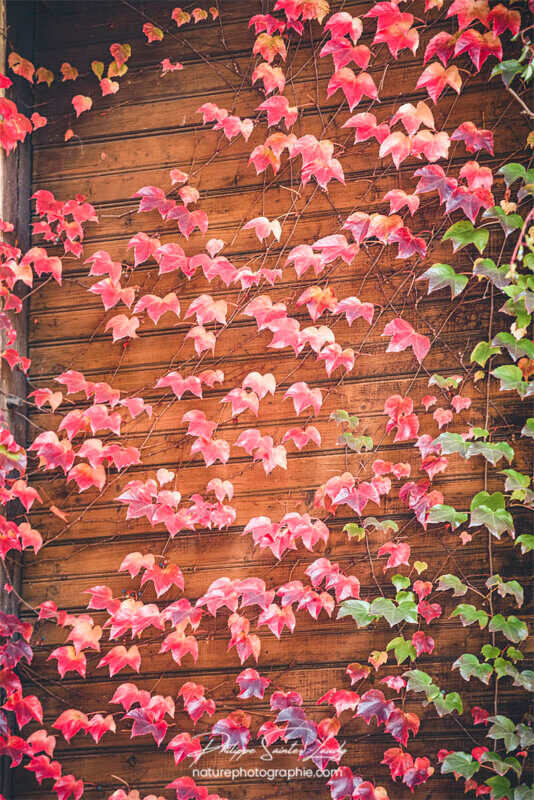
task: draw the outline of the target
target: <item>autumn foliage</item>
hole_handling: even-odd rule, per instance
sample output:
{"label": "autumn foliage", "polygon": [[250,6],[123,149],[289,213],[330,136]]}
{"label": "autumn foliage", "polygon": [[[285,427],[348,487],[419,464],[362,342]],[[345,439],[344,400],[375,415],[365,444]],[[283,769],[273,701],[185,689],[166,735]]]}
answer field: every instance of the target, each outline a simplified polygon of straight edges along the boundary
{"label": "autumn foliage", "polygon": [[[365,4],[360,16],[331,8],[326,0],[276,0],[269,11],[249,19],[251,67],[244,80],[258,92],[258,105],[248,118],[208,101],[198,107],[198,121],[219,150],[261,131],[261,142],[249,147],[248,169],[266,183],[287,169],[312,197],[340,183],[354,190],[343,160],[349,149],[363,146],[370,160],[398,175],[398,185],[380,197],[380,214],[359,203],[330,233],[312,241],[293,239],[291,213],[247,218],[239,228],[256,238],[263,256],[234,264],[226,241],[210,237],[210,221],[193,175],[174,167],[165,186],[140,186],[134,195],[139,229],[146,214],[156,215],[162,233],[137,231],[118,261],[104,248],[87,254],[83,236],[99,223],[98,197],[59,198],[47,188],[34,192],[33,246],[24,253],[12,242],[13,221],[1,222],[2,357],[10,368],[28,372],[30,360],[18,352],[13,316],[23,311],[28,295],[52,280],[61,286],[65,264],[86,269],[88,292],[102,302],[109,345],[132,349],[142,330],[178,325],[176,356],[153,386],[127,391],[67,368],[48,386],[29,387],[26,403],[50,413],[51,426],[18,443],[4,421],[0,431],[1,518],[0,548],[11,593],[10,569],[26,550],[47,551],[48,531],[32,528],[32,506],[57,516],[68,530],[74,521],[58,500],[32,485],[46,476],[94,499],[109,491],[127,520],[140,519],[178,542],[181,532],[219,530],[248,538],[275,563],[291,551],[311,552],[314,560],[280,586],[253,571],[237,579],[221,577],[192,597],[179,563],[142,548],[115,565],[125,584],[119,597],[106,585],[87,586],[79,602],[88,612],[74,615],[47,599],[22,615],[0,614],[1,754],[63,800],[84,795],[84,776],[70,774],[54,756],[56,743],[86,736],[105,747],[120,730],[167,751],[176,764],[197,764],[208,741],[243,752],[251,742],[298,744],[298,758],[334,773],[320,785],[335,799],[388,800],[402,784],[410,791],[449,774],[448,795],[526,800],[534,796],[527,772],[534,739],[530,714],[511,719],[499,708],[499,687],[514,688],[526,710],[534,676],[525,662],[529,615],[520,616],[526,592],[520,582],[492,572],[492,549],[514,541],[517,560],[534,548],[524,520],[534,501],[525,455],[534,427],[528,408],[533,389],[534,347],[528,333],[534,306],[534,259],[532,133],[514,162],[498,164],[494,151],[494,119],[451,126],[439,103],[461,93],[483,70],[530,122],[527,87],[533,70],[531,5],[480,0],[425,0],[424,4],[383,1]],[[364,357],[367,338],[378,332],[385,373],[394,354],[405,353],[428,384],[427,393],[394,393],[385,401],[380,436],[373,441],[352,409],[340,406],[329,418],[347,467],[318,487],[306,508],[290,506],[274,518],[258,505],[256,516],[238,521],[233,477],[251,466],[268,481],[309,447],[322,447],[317,415]],[[424,365],[442,329],[404,318],[403,302],[380,306],[361,293],[338,296],[330,282],[334,272],[345,274],[362,251],[377,262],[388,247],[395,257],[404,290],[450,297],[450,307],[469,298],[491,303],[496,322],[470,352],[464,373],[431,373]],[[297,687],[279,686],[262,668],[262,648],[267,637],[290,637],[302,619],[350,619],[350,629],[392,629],[386,649],[369,651],[367,663],[347,663],[343,685],[334,686],[307,708]],[[47,693],[28,693],[24,671],[32,663],[35,621],[60,629],[63,642],[49,653],[59,677],[124,674],[124,682],[109,693],[106,709],[66,708],[48,728],[42,725]],[[148,644],[187,668],[209,644],[208,618],[223,632],[235,673],[239,709],[229,712],[200,684],[187,680],[169,697],[136,685]],[[63,62],[60,76],[11,51],[0,86],[9,92],[13,80],[48,84],[72,81],[72,128],[65,127],[65,142],[76,136],[76,119],[96,112],[102,96],[118,95],[134,54],[128,43],[116,43],[91,66],[95,89],[91,96],[77,93],[78,68]],[[185,458],[204,465],[204,480],[191,495],[180,492],[180,470],[144,466],[150,437],[139,448],[124,441],[131,421],[143,417],[155,424],[165,403],[179,406],[183,398],[196,400],[182,415]],[[323,95],[342,118],[343,142],[306,132],[307,117],[290,90],[292,52],[311,36],[313,60],[330,65]],[[283,351],[295,360],[290,376],[246,369],[228,379],[221,350],[227,330],[245,320],[266,334],[265,351]],[[225,16],[223,3],[217,8],[171,9],[166,20],[139,19],[147,47],[159,48],[162,79],[185,68],[173,55],[172,35]],[[444,617],[486,632],[484,646],[447,663],[466,683],[464,694],[449,690],[426,671],[428,658],[439,646]],[[483,578],[466,579],[455,556],[438,575],[417,554],[422,540],[445,532],[455,538],[455,551],[468,554],[473,538],[490,553]],[[380,58],[424,58],[409,101],[398,103],[391,115],[380,109],[383,81],[372,65]],[[37,110],[28,117],[6,96],[0,99],[0,144],[7,155],[48,120]],[[361,735],[379,730],[391,739],[366,772],[349,763],[342,749],[343,727],[355,719]],[[455,458],[485,464],[485,487],[457,509],[452,485],[438,482]],[[375,582],[364,590],[357,573],[339,566],[330,536],[336,517],[349,520],[342,529],[369,564]],[[525,400],[520,429],[488,429],[490,396],[498,389]],[[425,727],[450,714],[467,733],[464,750],[445,750],[425,741]],[[262,409],[275,395],[294,421],[277,441],[262,428]],[[167,788],[181,800],[218,800],[219,795],[181,772]],[[149,263],[156,276],[153,293],[138,291],[135,268]],[[399,499],[410,519],[404,526],[385,515],[391,496]],[[492,688],[486,709],[470,703],[470,691],[476,682]],[[469,409],[476,393],[484,400],[486,425],[471,425]],[[184,302],[184,288],[194,276],[202,276],[209,290]],[[275,292],[286,276],[306,281],[293,298]],[[220,413],[209,419],[204,401],[213,389],[221,390]],[[117,785],[109,800],[138,800],[137,788]],[[433,262],[432,250],[439,241],[449,247],[451,264]],[[388,460],[387,444],[405,444],[406,461]],[[174,722],[177,707],[191,720],[187,730],[178,730]],[[162,295],[156,280],[170,273],[174,289]],[[304,361],[313,363],[316,382],[298,373]],[[234,437],[220,421],[244,422]],[[384,767],[392,780],[383,787],[374,778]],[[490,492],[488,473],[497,477],[500,489]],[[421,719],[426,705],[434,711],[433,722]],[[248,713],[263,699],[268,712]],[[430,205],[435,225],[424,228]],[[281,258],[269,258],[290,241]]]}

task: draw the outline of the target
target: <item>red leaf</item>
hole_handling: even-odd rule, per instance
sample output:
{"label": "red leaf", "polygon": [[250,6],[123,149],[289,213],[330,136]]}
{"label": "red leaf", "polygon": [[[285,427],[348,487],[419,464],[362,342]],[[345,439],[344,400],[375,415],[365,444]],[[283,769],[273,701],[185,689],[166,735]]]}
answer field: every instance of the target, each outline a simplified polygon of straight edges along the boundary
{"label": "red leaf", "polygon": [[343,67],[335,73],[329,82],[327,93],[328,98],[334,94],[338,89],[341,89],[347,100],[351,111],[360,101],[364,95],[372,99],[378,99],[378,94],[376,86],[371,76],[367,72],[362,72],[357,76],[349,67]]}
{"label": "red leaf", "polygon": [[401,542],[397,544],[391,542],[387,542],[379,548],[377,556],[380,557],[386,554],[390,554],[388,561],[384,567],[384,571],[391,568],[396,567],[402,564],[409,566],[410,550],[410,546],[405,542]]}
{"label": "red leaf", "polygon": [[410,324],[400,318],[397,318],[386,325],[383,335],[390,336],[391,339],[386,352],[399,352],[404,350],[409,347],[412,347],[414,354],[419,362],[421,363],[430,349],[430,341],[426,336],[416,333]]}
{"label": "red leaf", "polygon": [[395,709],[395,704],[391,701],[387,701],[383,693],[379,690],[375,689],[371,689],[362,696],[358,704],[358,708],[355,716],[362,717],[368,725],[374,715],[378,724],[387,721]]}
{"label": "red leaf", "polygon": [[458,69],[455,65],[445,68],[437,62],[432,62],[423,72],[417,81],[416,88],[425,87],[431,99],[435,104],[446,86],[449,86],[459,94],[462,86],[462,81]]}

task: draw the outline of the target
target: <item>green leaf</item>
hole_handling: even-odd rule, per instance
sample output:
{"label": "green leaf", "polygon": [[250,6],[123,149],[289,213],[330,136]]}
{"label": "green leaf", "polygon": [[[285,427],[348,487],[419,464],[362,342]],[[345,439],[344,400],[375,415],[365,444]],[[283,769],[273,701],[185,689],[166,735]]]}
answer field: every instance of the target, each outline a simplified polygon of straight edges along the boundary
{"label": "green leaf", "polygon": [[362,527],[354,523],[348,523],[342,528],[343,532],[347,532],[349,539],[356,538],[358,542],[365,538],[365,529]]}
{"label": "green leaf", "polygon": [[504,775],[511,769],[520,777],[522,769],[522,766],[518,759],[512,756],[503,759],[497,752],[488,752],[483,754],[481,761],[483,763],[491,763],[493,768],[498,775]]}
{"label": "green leaf", "polygon": [[502,597],[509,595],[513,595],[516,600],[517,605],[521,607],[524,601],[524,594],[522,586],[515,580],[504,582],[500,575],[496,575],[490,576],[486,582],[486,587],[491,588],[496,587],[498,594]]}
{"label": "green leaf", "polygon": [[415,669],[403,673],[403,677],[407,680],[407,690],[419,693],[424,692],[428,700],[431,700],[440,694],[439,688],[434,684],[430,675],[422,670]]}
{"label": "green leaf", "polygon": [[453,224],[446,232],[441,241],[452,240],[454,252],[470,244],[474,245],[481,254],[484,250],[489,240],[489,231],[486,229],[476,229],[469,220],[463,220]]}
{"label": "green leaf", "polygon": [[471,778],[475,773],[479,771],[480,767],[479,763],[469,754],[461,751],[457,751],[446,756],[441,765],[441,771],[443,774],[456,773],[467,779]]}
{"label": "green leaf", "polygon": [[417,625],[417,605],[412,601],[405,601],[396,605],[391,599],[387,598],[379,597],[372,602],[370,609],[370,613],[376,616],[384,617],[390,626],[390,627],[403,621],[410,622]]}
{"label": "green leaf", "polygon": [[[128,70],[128,66],[125,62],[119,67],[117,62],[115,60],[110,63],[107,72],[107,77],[110,78],[121,77],[126,74]],[[125,45],[124,47],[129,47],[129,45]]]}
{"label": "green leaf", "polygon": [[441,263],[436,263],[418,278],[418,280],[429,280],[428,294],[443,288],[451,288],[452,299],[462,292],[468,282],[468,277],[464,275],[458,275],[450,265]]}
{"label": "green leaf", "polygon": [[491,792],[490,794],[491,800],[502,800],[507,797],[511,800],[513,790],[509,781],[507,778],[500,776],[494,776],[485,781],[486,785],[491,786]]}
{"label": "green leaf", "polygon": [[507,476],[505,483],[505,491],[509,491],[524,490],[530,486],[530,477],[513,469],[505,469],[500,472]]}
{"label": "green leaf", "polygon": [[489,629],[492,632],[502,632],[509,641],[516,643],[523,641],[528,637],[528,629],[526,624],[521,620],[512,614],[506,618],[502,614],[497,614],[490,620]]}
{"label": "green leaf", "polygon": [[412,662],[416,657],[416,651],[414,646],[409,640],[405,640],[403,636],[399,636],[390,641],[386,647],[387,652],[393,650],[397,661],[399,665],[409,658]]}
{"label": "green leaf", "polygon": [[495,466],[500,459],[504,457],[510,464],[514,457],[514,449],[506,442],[490,443],[477,441],[470,444],[467,454],[468,459],[472,456],[481,455],[488,461]]}
{"label": "green leaf", "polygon": [[530,552],[534,549],[534,535],[530,534],[522,534],[516,540],[515,545],[520,544],[522,553],[523,554]]}
{"label": "green leaf", "polygon": [[337,423],[348,422],[349,418],[349,415],[347,411],[341,409],[335,411],[330,414],[330,420],[334,420]]}
{"label": "green leaf", "polygon": [[490,644],[485,644],[487,645],[482,646],[481,651],[482,654],[485,658],[487,660],[498,658],[500,656],[500,652],[499,648],[495,647]]}
{"label": "green leaf", "polygon": [[500,332],[493,340],[492,344],[506,348],[513,359],[517,360],[522,357],[526,357],[529,359],[534,359],[534,342],[526,338],[524,338],[517,340],[511,333],[505,332]]}
{"label": "green leaf", "polygon": [[456,389],[461,381],[461,376],[450,376],[445,378],[436,373],[434,373],[429,380],[428,384],[429,386],[436,385],[440,388],[448,390],[451,389]]}
{"label": "green leaf", "polygon": [[468,517],[466,513],[456,511],[452,506],[437,504],[430,509],[428,520],[431,523],[441,523],[446,522],[450,524],[453,530],[455,529],[467,521]]}
{"label": "green leaf", "polygon": [[517,179],[526,179],[526,171],[524,165],[513,162],[502,166],[498,171],[498,173],[503,175],[506,186],[511,186]]}
{"label": "green leaf", "polygon": [[432,701],[440,718],[446,714],[451,714],[455,711],[457,711],[459,715],[463,714],[463,704],[460,695],[456,692],[447,693],[444,698],[441,694],[431,700]]}
{"label": "green leaf", "polygon": [[461,458],[466,458],[470,445],[471,444],[463,439],[460,434],[446,432],[439,435],[432,443],[441,445],[441,453],[445,455],[457,453],[463,457]]}
{"label": "green leaf", "polygon": [[534,418],[528,418],[525,424],[522,429],[521,434],[522,435],[530,438],[534,438]]}
{"label": "green leaf", "polygon": [[456,669],[458,668],[463,679],[469,681],[472,676],[477,678],[486,685],[488,685],[493,674],[493,668],[490,664],[484,663],[480,663],[477,657],[473,654],[463,654],[453,663],[452,668]]}
{"label": "green leaf", "polygon": [[[522,64],[516,59],[503,61],[493,67],[490,78],[492,78],[500,75],[506,87],[509,87],[515,77],[522,72],[523,68]],[[506,165],[509,166],[520,166],[518,165]],[[502,168],[499,172],[503,172]]]}
{"label": "green leaf", "polygon": [[518,670],[515,668],[511,662],[501,657],[495,659],[494,665],[495,671],[499,679],[506,676],[510,676],[516,679],[519,674]]}
{"label": "green leaf", "polygon": [[534,732],[531,727],[526,725],[523,723],[519,723],[516,727],[516,731],[519,737],[520,742],[520,746],[524,748],[529,747],[534,744]]}
{"label": "green leaf", "polygon": [[480,366],[484,367],[487,361],[492,355],[496,355],[501,353],[500,347],[491,346],[490,342],[480,340],[471,353],[469,361],[478,363]]}
{"label": "green leaf", "polygon": [[373,448],[373,441],[371,437],[365,436],[359,436],[355,437],[351,432],[344,432],[338,437],[337,442],[339,445],[346,446],[350,449],[356,452],[368,451]]}
{"label": "green leaf", "polygon": [[520,745],[520,737],[517,735],[513,721],[507,717],[502,715],[497,715],[492,717],[488,717],[488,722],[493,724],[487,733],[488,737],[496,741],[503,740],[507,751],[514,750]]}
{"label": "green leaf", "polygon": [[105,66],[103,62],[97,60],[91,61],[91,68],[93,73],[94,73],[100,82],[101,81]]}
{"label": "green leaf", "polygon": [[378,531],[385,532],[391,530],[396,533],[398,530],[398,525],[395,521],[391,520],[384,520],[380,521],[373,517],[368,517],[363,520],[364,527],[371,527]]}
{"label": "green leaf", "polygon": [[410,579],[406,576],[401,575],[396,573],[391,579],[392,584],[393,584],[398,592],[403,589],[407,589],[411,583]]}
{"label": "green leaf", "polygon": [[464,626],[468,626],[474,623],[478,623],[480,628],[483,629],[488,625],[489,617],[487,613],[481,609],[477,609],[475,606],[467,604],[459,604],[453,611],[449,618],[453,618],[459,616],[461,621]]}
{"label": "green leaf", "polygon": [[515,230],[519,230],[523,227],[524,221],[522,217],[518,214],[512,213],[506,213],[502,207],[498,206],[494,206],[484,211],[482,218],[497,219],[503,230],[506,238]]}
{"label": "green leaf", "polygon": [[367,626],[375,620],[375,616],[369,613],[370,608],[370,604],[362,600],[351,599],[342,602],[337,617],[339,619],[348,616],[352,617],[356,622],[358,628],[363,628]]}
{"label": "green leaf", "polygon": [[492,374],[500,380],[500,391],[509,391],[516,390],[521,397],[525,397],[529,389],[529,385],[523,378],[523,374],[520,368],[514,365],[504,365],[492,370]]}
{"label": "green leaf", "polygon": [[514,683],[515,686],[520,686],[524,689],[529,692],[534,692],[534,671],[530,670],[524,670],[515,677]]}
{"label": "green leaf", "polygon": [[506,653],[507,657],[516,662],[524,660],[524,656],[522,652],[514,647],[510,645],[507,649]]}
{"label": "green leaf", "polygon": [[510,265],[504,265],[497,267],[492,259],[487,258],[485,259],[477,259],[474,264],[473,270],[473,274],[479,277],[487,277],[497,288],[502,289],[510,284],[510,279],[509,275],[510,269]]}
{"label": "green leaf", "polygon": [[484,491],[474,496],[471,503],[471,518],[470,527],[484,525],[496,538],[500,538],[503,532],[508,531],[513,537],[515,532],[512,515],[505,508],[505,499],[503,494],[499,492],[495,492],[490,494]]}
{"label": "green leaf", "polygon": [[451,589],[453,590],[453,596],[462,596],[466,594],[468,588],[466,584],[462,583],[457,576],[450,574],[439,576],[438,581],[437,591],[445,591]]}
{"label": "green leaf", "polygon": [[513,800],[534,800],[534,784],[531,788],[524,784],[519,785],[521,786],[516,787],[513,796]]}

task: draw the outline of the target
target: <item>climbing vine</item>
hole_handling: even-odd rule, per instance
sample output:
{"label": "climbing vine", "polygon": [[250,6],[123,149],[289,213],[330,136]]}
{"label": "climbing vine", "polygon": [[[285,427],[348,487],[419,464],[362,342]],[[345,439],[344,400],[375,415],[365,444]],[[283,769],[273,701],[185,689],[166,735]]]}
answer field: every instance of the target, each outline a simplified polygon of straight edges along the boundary
{"label": "climbing vine", "polygon": [[[83,236],[100,222],[97,197],[58,198],[47,188],[34,192],[33,247],[22,253],[11,237],[17,221],[1,221],[2,357],[10,368],[29,372],[30,360],[17,350],[14,317],[51,281],[69,291],[68,267],[85,268],[83,288],[100,300],[106,313],[99,334],[134,358],[137,340],[164,321],[177,332],[174,357],[153,385],[125,390],[69,367],[48,386],[29,386],[27,410],[49,411],[49,424],[17,443],[4,420],[0,432],[1,503],[0,536],[6,592],[18,595],[20,614],[0,614],[1,752],[14,768],[21,765],[61,800],[80,799],[90,782],[67,771],[54,753],[58,737],[88,736],[103,748],[120,730],[170,751],[176,764],[196,764],[213,741],[224,751],[245,751],[251,742],[297,744],[298,758],[333,772],[326,783],[333,799],[387,800],[403,784],[410,790],[446,774],[471,796],[533,800],[528,769],[534,738],[529,702],[534,680],[527,658],[529,584],[518,581],[516,566],[534,547],[526,521],[534,503],[527,456],[534,430],[528,407],[534,391],[534,346],[529,333],[534,305],[533,134],[524,133],[524,150],[501,162],[493,151],[498,119],[449,125],[451,98],[487,79],[510,98],[510,108],[528,124],[534,116],[528,102],[533,68],[531,5],[482,0],[425,0],[424,4],[365,3],[358,17],[323,0],[277,0],[250,19],[250,70],[229,67],[259,98],[247,117],[207,100],[197,109],[204,136],[212,136],[214,160],[239,140],[251,140],[248,167],[267,188],[287,177],[288,201],[276,218],[249,214],[230,241],[209,237],[210,221],[197,186],[202,167],[172,168],[166,185],[139,187],[135,194],[137,230],[119,261],[104,248],[87,254]],[[80,601],[89,613],[73,614],[46,598],[35,608],[19,595],[10,574],[26,550],[41,554],[85,516],[68,510],[71,493],[89,493],[88,508],[105,494],[121,506],[125,520],[142,519],[169,537],[160,552],[131,552],[116,566],[125,583],[122,596],[105,585],[87,586]],[[312,619],[345,619],[354,637],[365,627],[391,637],[363,663],[347,663],[343,687],[332,687],[309,708],[287,670],[283,686],[262,672],[262,647],[267,636],[289,637],[307,613]],[[194,597],[174,554],[182,532],[215,530],[248,537],[276,563],[291,551],[308,550],[315,559],[280,586],[250,571],[239,578],[220,577]],[[289,472],[303,450],[321,447],[320,411],[334,400],[328,426],[347,465],[318,487],[305,508],[290,505],[274,520],[258,502],[257,516],[241,521],[236,505],[241,476]],[[135,55],[129,43],[116,43],[89,67],[95,91],[72,96],[72,114],[49,122],[40,103],[28,116],[8,97],[0,97],[0,144],[7,156],[38,128],[62,129],[65,143],[78,139],[77,118],[97,112],[102,96],[119,95]],[[144,658],[192,665],[215,633],[226,638],[241,707],[230,712],[200,684],[186,680],[173,697],[139,688],[135,682]],[[60,677],[126,673],[104,709],[66,707],[49,728],[42,725],[47,688],[32,675],[33,646],[45,626],[57,626],[62,642],[48,654]],[[386,398],[380,430],[371,432],[344,397],[344,382],[370,354],[387,365],[402,352],[428,385],[422,397],[414,384]],[[211,59],[187,41],[192,26],[222,22],[225,7],[171,9],[165,19],[150,19],[137,3],[125,3],[158,56],[161,80],[188,68],[177,60],[177,45],[208,65]],[[471,302],[490,310],[489,327],[460,362],[451,359],[438,373],[424,366],[450,318]],[[330,193],[337,183],[353,194],[354,176],[346,170],[346,157],[358,147],[399,182],[377,198],[382,212],[371,212],[363,190],[349,215],[339,215]],[[233,346],[228,333],[245,324],[267,352],[283,351],[293,359],[288,371],[224,373]],[[182,406],[181,463],[152,471],[150,434],[168,408]],[[342,746],[343,728],[355,719],[364,733],[382,729],[392,740],[366,772],[349,763]],[[12,50],[0,86],[9,93],[13,80],[47,85],[79,80],[79,69],[65,61],[58,75]],[[319,136],[295,91],[293,55],[306,40],[312,52],[303,68],[317,85],[316,105],[334,104]],[[411,53],[419,73],[406,91],[414,101],[397,103],[392,114],[381,109],[387,65]],[[454,719],[467,749],[448,751],[426,743],[422,708]],[[453,660],[440,643],[445,619],[480,629],[485,639]],[[456,485],[438,480],[463,460],[483,468],[483,484],[472,498],[455,500]],[[320,195],[332,204],[331,229],[320,238],[300,237],[298,221]],[[297,420],[278,441],[261,429],[261,412],[274,397]],[[370,583],[337,563],[330,529],[339,522]],[[399,282],[382,306],[365,298],[368,279],[389,282],[384,262],[391,246]],[[349,274],[357,255],[369,259],[369,270],[357,293],[338,297],[330,281]],[[179,800],[220,797],[186,774],[169,783]],[[499,411],[501,423],[491,425],[497,392],[524,401],[520,426]],[[439,539],[448,550],[443,569],[434,575],[421,554],[422,543]],[[64,524],[58,535],[32,526],[32,508],[54,515]],[[204,467],[196,492],[181,492],[181,471],[191,463]],[[425,295],[451,296],[444,318],[425,315]],[[242,263],[231,255],[236,238],[255,238],[257,253]],[[512,576],[493,569],[501,548],[513,545]],[[105,795],[111,800],[138,800],[137,788],[126,784]],[[141,418],[150,429],[138,447],[125,440]],[[507,716],[500,695],[512,691],[523,714]],[[439,682],[428,663],[435,650],[447,662]],[[472,686],[488,686],[486,707],[471,704]],[[192,723],[179,732],[173,721],[178,703]],[[221,411],[210,419],[205,401],[220,392]],[[399,499],[406,513],[387,519],[392,497]],[[465,691],[449,690],[451,672],[460,674]],[[190,281],[199,276],[206,291],[191,298]],[[381,764],[388,768],[390,786],[375,784]],[[146,291],[137,284],[139,267],[153,280]],[[405,318],[406,296],[416,297],[411,323]],[[407,461],[389,460],[393,445],[400,444]],[[478,559],[475,578],[462,566],[462,559]],[[422,740],[424,756],[409,752],[414,738]],[[449,263],[433,260],[435,248],[449,253]],[[474,397],[483,408],[481,416],[469,415]],[[268,712],[254,710],[256,700],[269,699]],[[230,420],[239,420],[239,434],[228,433]],[[122,777],[103,776],[106,786]]]}

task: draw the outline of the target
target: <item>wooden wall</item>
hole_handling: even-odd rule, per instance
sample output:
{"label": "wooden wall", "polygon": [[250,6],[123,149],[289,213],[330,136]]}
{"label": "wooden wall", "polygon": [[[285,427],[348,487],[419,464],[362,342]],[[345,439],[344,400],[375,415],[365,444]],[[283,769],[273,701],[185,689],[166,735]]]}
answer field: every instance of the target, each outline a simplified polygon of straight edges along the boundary
{"label": "wooden wall", "polygon": [[[208,236],[222,238],[234,264],[259,263],[265,254],[252,231],[236,232],[243,222],[262,213],[271,219],[289,212],[281,244],[270,249],[265,264],[283,266],[288,248],[333,232],[352,210],[383,211],[382,197],[391,187],[413,187],[414,162],[404,162],[399,178],[389,160],[378,162],[376,145],[352,146],[352,134],[340,129],[349,111],[336,112],[341,96],[325,100],[331,59],[318,59],[315,76],[309,35],[290,56],[292,77],[285,94],[305,109],[296,130],[342,141],[348,146],[343,160],[347,185],[332,181],[328,196],[311,184],[298,193],[296,176],[285,168],[276,180],[257,174],[246,159],[265,132],[260,128],[246,145],[241,137],[232,144],[200,125],[196,109],[206,100],[250,116],[263,97],[249,85],[251,36],[246,21],[268,4],[253,0],[222,0],[220,21],[169,29],[162,44],[146,45],[141,27],[148,18],[167,31],[174,2],[55,2],[38,3],[35,63],[56,71],[64,60],[76,66],[82,75],[75,84],[57,82],[36,97],[50,124],[34,139],[33,189],[47,188],[63,201],[81,192],[96,206],[101,223],[88,227],[85,256],[104,248],[117,260],[124,259],[127,243],[137,230],[160,235],[163,242],[177,241],[176,233],[153,214],[136,215],[132,193],[147,184],[169,187],[168,169],[178,167],[191,173],[210,221]],[[328,415],[344,406],[362,419],[362,433],[381,438],[384,400],[393,393],[409,393],[418,405],[432,373],[467,374],[472,346],[491,325],[489,303],[481,299],[482,287],[472,287],[453,312],[445,291],[424,297],[424,287],[412,283],[406,263],[379,249],[362,250],[351,267],[335,270],[330,281],[339,297],[357,295],[382,307],[383,324],[399,314],[436,340],[421,369],[408,351],[386,358],[381,324],[368,336],[366,323],[336,324],[336,340],[362,352],[351,375],[329,391],[316,422],[324,441],[320,452],[311,444],[301,453],[289,446],[288,469],[268,476],[235,448],[226,467],[213,466],[207,475],[232,479],[236,492],[237,521],[228,531],[181,532],[166,551],[183,570],[189,597],[197,597],[218,577],[262,576],[271,587],[304,576],[305,567],[322,553],[361,579],[363,598],[376,593],[365,544],[350,543],[341,529],[350,517],[330,519],[331,540],[312,554],[300,547],[277,562],[268,551],[259,551],[241,531],[252,515],[264,514],[278,521],[286,511],[311,509],[314,489],[338,472],[358,469],[359,459],[336,446],[337,428]],[[125,392],[142,391],[158,414],[144,466],[119,477],[99,498],[92,492],[79,493],[53,477],[38,480],[43,496],[69,514],[69,524],[36,509],[31,518],[51,542],[37,558],[25,560],[23,598],[33,606],[48,598],[71,612],[83,612],[87,587],[107,583],[118,596],[133,585],[116,571],[125,554],[137,550],[159,553],[167,540],[166,531],[138,519],[126,523],[124,508],[113,500],[121,486],[160,467],[178,470],[178,487],[184,497],[204,488],[208,479],[202,460],[191,456],[181,417],[199,404],[195,398],[169,404],[154,383],[171,368],[184,367],[192,346],[180,347],[186,326],[164,318],[156,329],[148,320],[130,345],[112,344],[104,322],[117,311],[104,313],[99,299],[88,293],[87,267],[75,259],[64,259],[66,278],[62,290],[51,281],[31,298],[29,337],[33,386],[52,386],[52,378],[64,369],[82,370],[88,379],[108,381]],[[330,687],[348,688],[345,666],[384,646],[392,636],[384,627],[358,632],[351,620],[314,622],[305,611],[298,613],[296,633],[278,640],[263,628],[260,668],[277,686],[302,692],[307,709]],[[294,422],[291,404],[282,401],[283,391],[297,379],[325,389],[333,385],[313,358],[302,357],[298,369],[291,353],[266,349],[270,333],[258,334],[254,323],[241,315],[220,339],[214,356],[203,363],[225,369],[225,387],[208,391],[203,407],[209,417],[218,417],[222,395],[253,369],[276,374],[279,392],[263,401],[259,427],[277,441]],[[189,771],[147,737],[131,739],[125,725],[115,736],[108,734],[98,748],[80,734],[57,750],[68,769],[88,782],[87,798],[105,798],[124,781],[143,794],[173,794],[164,785]],[[175,696],[186,679],[207,685],[224,714],[239,705],[235,677],[241,669],[234,651],[227,655],[225,620],[209,621],[196,665],[187,658],[180,669],[168,655],[155,658],[159,644],[145,646],[139,686]],[[495,128],[495,157],[480,156],[494,166],[523,146],[525,130],[508,95],[484,74],[468,80],[459,99],[450,92],[438,108],[436,123],[450,132],[466,118]],[[124,671],[110,680],[91,658],[87,681],[70,673],[62,683],[47,656],[66,634],[46,623],[38,628],[36,660],[26,675],[47,693],[46,724],[68,706],[103,712],[115,687],[133,677]],[[487,571],[487,539],[481,532],[465,552],[454,535],[429,531],[414,541],[432,576],[451,571],[476,579]],[[343,763],[389,787],[396,800],[410,796],[405,787],[393,787],[376,757],[394,740],[357,719],[343,728],[348,751]],[[106,60],[112,42],[130,42],[134,54],[116,97],[96,99],[93,110],[74,120],[70,99],[75,93],[96,95],[90,61]],[[459,688],[459,676],[450,672],[451,659],[488,638],[472,627],[464,629],[446,613],[437,625],[439,645],[422,663],[448,691]],[[371,72],[381,88],[380,121],[400,102],[426,98],[414,89],[422,64],[401,56],[396,63],[377,59]],[[244,779],[208,782],[214,791],[235,799],[329,797],[324,781],[269,782]],[[234,288],[205,283],[198,274],[189,282],[175,273],[158,277],[153,264],[136,267],[131,282],[161,295],[176,290],[183,308],[202,291],[242,304]],[[449,717],[437,722],[432,706],[424,711],[421,734],[409,749],[435,758],[438,749],[470,746],[458,722]],[[450,469],[434,483],[459,509],[483,486],[483,464],[452,459]],[[489,425],[516,430],[524,417],[513,393],[490,397]],[[469,380],[461,391],[474,399],[470,410],[461,414],[452,429],[485,422],[486,396]],[[315,281],[308,274],[298,281],[289,267],[270,295],[289,302]],[[494,547],[494,569],[505,576],[521,574],[510,545],[504,542]],[[419,797],[448,800],[461,790],[439,775],[417,793]],[[394,445],[386,439],[382,457],[411,462],[416,476],[419,468],[412,445]],[[249,413],[232,422],[225,411],[220,432],[233,443],[242,429],[256,425]],[[410,516],[393,491],[378,514],[407,524]],[[42,798],[43,793],[26,770],[19,771],[16,798]],[[125,427],[127,443],[139,445],[152,425],[143,415]],[[425,264],[451,260],[451,250],[436,233]],[[474,681],[468,687],[469,702],[489,705],[492,692]],[[437,206],[425,196],[419,229],[433,228]],[[183,71],[161,77],[160,60],[167,56],[186,65]],[[33,433],[50,424],[50,414],[32,413]],[[172,735],[191,728],[179,705]],[[342,5],[354,14],[364,14],[370,3],[353,0]],[[196,234],[184,247],[189,255],[201,250],[205,239]],[[216,752],[200,764],[225,767],[228,759]],[[432,418],[419,407],[424,431],[436,432]],[[273,767],[297,766],[296,757],[280,756]],[[460,145],[451,152],[453,166],[466,160]],[[267,701],[251,702],[260,724]],[[469,267],[470,259],[462,250],[454,263]],[[384,538],[372,541],[373,557]],[[503,703],[509,702],[509,689],[502,689]],[[76,136],[63,142],[69,126]],[[381,580],[382,563],[372,562]],[[500,486],[490,474],[488,487]],[[471,733],[468,715],[461,722]]]}

